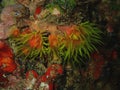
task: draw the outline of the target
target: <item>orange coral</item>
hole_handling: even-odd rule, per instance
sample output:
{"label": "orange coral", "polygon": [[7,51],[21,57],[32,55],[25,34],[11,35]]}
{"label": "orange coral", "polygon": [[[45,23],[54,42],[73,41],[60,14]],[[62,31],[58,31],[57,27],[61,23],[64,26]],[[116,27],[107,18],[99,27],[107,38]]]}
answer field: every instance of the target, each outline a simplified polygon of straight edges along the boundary
{"label": "orange coral", "polygon": [[58,45],[58,40],[56,35],[52,34],[51,35],[50,34],[48,38],[50,46],[50,47],[54,47]]}
{"label": "orange coral", "polygon": [[16,68],[17,66],[15,62],[12,58],[8,57],[3,57],[1,58],[0,59],[0,65],[1,69],[5,72],[9,72],[9,73],[13,72]]}
{"label": "orange coral", "polygon": [[12,35],[16,37],[20,34],[20,30],[17,29],[13,31],[12,34]]}
{"label": "orange coral", "polygon": [[[58,29],[65,33],[69,38],[74,32],[76,34],[77,29],[76,31],[76,25],[70,25],[68,26],[58,26]],[[77,31],[77,33],[78,33],[78,32]]]}
{"label": "orange coral", "polygon": [[36,34],[37,35],[32,36],[28,42],[29,46],[32,48],[41,48],[42,46],[42,41],[41,36]]}
{"label": "orange coral", "polygon": [[24,48],[23,46],[22,51],[26,56],[28,54],[29,50],[29,48],[25,47]]}

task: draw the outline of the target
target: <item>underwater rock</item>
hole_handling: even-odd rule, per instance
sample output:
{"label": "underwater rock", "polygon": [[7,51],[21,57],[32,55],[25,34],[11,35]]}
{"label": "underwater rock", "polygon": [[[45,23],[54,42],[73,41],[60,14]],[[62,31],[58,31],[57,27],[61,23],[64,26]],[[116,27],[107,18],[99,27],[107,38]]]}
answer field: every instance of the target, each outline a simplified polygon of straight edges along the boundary
{"label": "underwater rock", "polygon": [[0,23],[0,39],[6,39],[8,37],[6,31],[7,29],[8,31],[7,25],[3,23]]}
{"label": "underwater rock", "polygon": [[11,25],[15,24],[16,23],[13,15],[12,15],[14,10],[13,6],[8,6],[4,8],[3,9],[1,13],[1,21],[5,23],[5,24],[10,26]]}
{"label": "underwater rock", "polygon": [[28,26],[26,22],[26,19],[29,19],[30,13],[28,8],[20,4],[17,4],[13,5],[7,6],[4,8],[3,9],[1,13],[1,17],[0,18],[1,18],[0,29],[0,39],[7,39],[5,38],[9,37],[9,30],[11,26],[15,25],[19,28],[22,28]]}

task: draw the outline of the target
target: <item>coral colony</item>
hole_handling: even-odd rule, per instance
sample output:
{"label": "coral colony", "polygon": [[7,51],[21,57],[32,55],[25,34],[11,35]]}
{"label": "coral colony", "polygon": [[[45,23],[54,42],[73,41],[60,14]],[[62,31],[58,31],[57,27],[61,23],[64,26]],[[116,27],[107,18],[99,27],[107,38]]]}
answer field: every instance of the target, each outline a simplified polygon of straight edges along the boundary
{"label": "coral colony", "polygon": [[[120,13],[118,12],[120,9],[116,6],[120,4],[119,0],[115,0],[114,4],[112,4],[112,0],[109,2],[106,0],[60,0],[1,0],[0,3],[0,90],[113,90],[108,88],[116,87],[111,87],[112,82],[118,84],[117,79],[112,80],[110,75],[118,75],[114,73],[119,72],[119,70],[111,67],[114,67],[108,65],[114,65],[114,63],[117,63],[116,66],[120,66],[117,64],[120,63],[118,60],[118,41],[117,43],[113,40],[115,35],[118,40],[120,37],[116,35],[114,29],[115,23],[119,23],[116,18],[119,18]],[[112,39],[114,45],[109,46]],[[110,5],[113,5],[114,10],[110,8]],[[108,42],[106,42],[104,37],[107,37]],[[104,24],[100,23],[105,21],[103,20],[107,20]],[[114,90],[118,90],[118,85]],[[107,8],[102,8],[101,5],[102,5]],[[112,68],[115,71],[111,73]]]}

